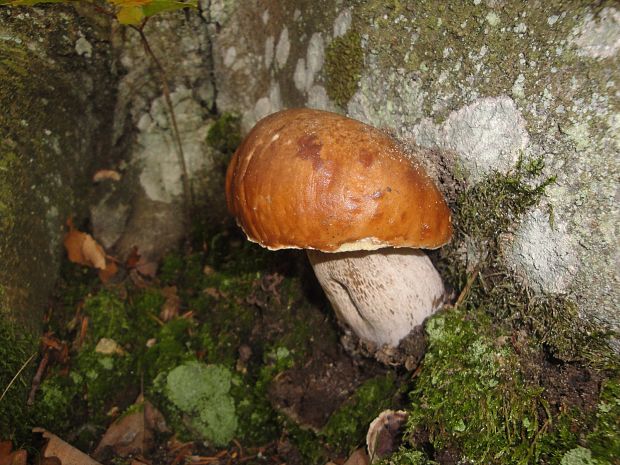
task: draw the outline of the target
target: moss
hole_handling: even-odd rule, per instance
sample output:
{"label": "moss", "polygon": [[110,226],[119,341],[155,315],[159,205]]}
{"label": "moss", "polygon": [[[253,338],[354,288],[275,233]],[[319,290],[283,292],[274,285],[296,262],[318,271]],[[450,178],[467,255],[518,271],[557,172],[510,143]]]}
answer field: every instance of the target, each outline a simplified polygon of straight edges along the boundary
{"label": "moss", "polygon": [[238,115],[230,113],[224,113],[219,116],[209,129],[207,136],[207,142],[210,146],[223,153],[229,155],[234,152],[241,141],[240,122],[240,118]]}
{"label": "moss", "polygon": [[360,35],[354,31],[349,31],[345,35],[335,38],[326,49],[325,62],[326,88],[327,93],[331,100],[342,107],[344,107],[356,91],[363,67],[364,63],[364,57]]}
{"label": "moss", "polygon": [[[69,375],[62,375],[62,367],[53,369],[37,394],[36,405],[46,408],[47,414],[40,417],[40,424],[52,425],[57,421],[56,434],[74,433],[86,423],[97,431],[104,429],[109,419],[104,415],[113,405],[123,409],[133,403],[141,385],[146,396],[162,410],[172,428],[188,439],[200,437],[222,446],[234,435],[245,446],[262,446],[286,434],[292,446],[301,450],[303,456],[318,458],[305,463],[319,463],[318,457],[327,460],[326,441],[344,450],[349,448],[348,440],[358,441],[369,418],[389,402],[397,388],[395,377],[378,378],[367,383],[332,420],[328,435],[302,431],[272,408],[269,397],[272,380],[286,369],[299,369],[314,352],[338,345],[338,336],[323,312],[308,300],[308,283],[300,279],[302,254],[269,252],[246,241],[234,231],[204,231],[201,243],[207,244],[208,253],[174,254],[166,258],[161,282],[176,285],[183,310],[191,310],[193,316],[161,322],[158,318],[164,299],[159,288],[137,289],[130,285],[100,289],[100,283],[84,281],[85,275],[73,275],[76,267],[67,267],[75,290],[62,285],[58,305],[65,310],[56,313],[69,319],[74,317],[76,306],[89,321],[87,336],[79,350],[71,353]],[[104,355],[94,351],[101,337],[111,338],[123,348],[125,355]],[[56,322],[59,336],[66,340],[77,340],[77,328]],[[249,361],[239,362],[239,347],[250,346],[252,351]],[[210,386],[220,394],[210,396],[203,391]],[[221,383],[212,383],[207,377],[220,379]]]}
{"label": "moss", "polygon": [[435,450],[455,448],[461,451],[463,457],[478,463],[528,463],[534,461],[537,453],[537,443],[542,427],[538,420],[539,398],[542,389],[525,383],[516,354],[504,339],[509,334],[492,325],[489,317],[480,311],[463,313],[454,309],[428,321],[429,348],[424,360],[424,366],[410,395],[412,400],[409,423],[414,435],[418,432],[425,432]]}
{"label": "moss", "polygon": [[[59,434],[76,429],[81,422],[87,421],[94,425],[101,425],[108,421],[106,413],[113,405],[122,408],[133,403],[142,383],[149,387],[153,379],[163,370],[168,370],[192,357],[189,330],[193,323],[187,320],[173,320],[161,326],[155,320],[164,300],[158,290],[135,290],[130,299],[124,299],[110,290],[103,290],[87,296],[81,304],[84,316],[88,318],[87,336],[79,350],[72,355],[69,376],[54,368],[41,385],[35,402],[37,423],[53,429]],[[97,343],[103,338],[113,339],[122,349],[124,354],[104,354],[96,351]],[[75,299],[85,292],[81,281],[75,281],[76,290],[67,289],[66,295],[72,296],[67,304],[76,305]],[[59,325],[61,336],[67,327]],[[147,347],[147,340],[157,341]]]}
{"label": "moss", "polygon": [[[520,160],[514,170],[506,175],[496,174],[470,188],[463,191],[457,196],[453,221],[455,236],[450,244],[441,249],[438,268],[454,289],[466,290],[463,296],[470,307],[483,309],[498,319],[511,321],[516,327],[527,327],[537,337],[540,344],[545,344],[554,355],[564,360],[583,361],[595,367],[603,368],[612,366],[617,362],[608,349],[608,334],[596,329],[593,325],[578,318],[576,305],[566,296],[533,295],[519,279],[504,265],[502,255],[502,239],[510,233],[521,216],[544,198],[546,188],[554,182],[554,177],[541,177],[545,167],[541,159]],[[458,244],[471,244],[471,255],[464,258]]]}
{"label": "moss", "polygon": [[76,373],[71,376],[57,374],[46,377],[45,381],[41,385],[37,394],[36,403],[36,409],[34,416],[36,425],[52,430],[60,432],[68,431],[82,419],[80,412],[84,411],[85,407],[81,383],[83,378]]}
{"label": "moss", "polygon": [[592,452],[593,457],[598,460],[605,461],[612,464],[617,464],[620,460],[620,378],[616,377],[615,379],[607,380],[603,385],[601,392],[599,404],[595,416],[595,424],[586,438],[585,443]]}
{"label": "moss", "polygon": [[378,465],[436,465],[437,462],[429,460],[424,452],[406,449],[402,449],[388,457],[378,462]]}
{"label": "moss", "polygon": [[600,465],[600,462],[592,458],[591,451],[585,448],[581,447],[577,447],[572,449],[565,453],[560,462],[560,465]]}
{"label": "moss", "polygon": [[237,436],[242,443],[248,445],[263,445],[279,435],[280,429],[276,414],[267,398],[267,390],[274,373],[270,371],[264,373],[264,376],[257,381],[251,376],[238,375],[234,377],[231,389],[231,394],[235,400],[238,419]]}
{"label": "moss", "polygon": [[[55,54],[58,43],[46,35],[64,21],[37,13],[19,15],[9,8],[0,12],[4,28],[0,46],[0,176],[0,259],[4,265],[0,270],[0,282],[9,289],[13,303],[14,317],[31,329],[39,324],[46,299],[53,283],[58,263],[61,225],[72,210],[75,215],[79,209],[75,198],[86,198],[82,195],[74,196],[74,192],[85,192],[89,177],[85,172],[89,168],[88,157],[84,156],[76,163],[75,154],[90,153],[90,138],[97,123],[89,104],[104,108],[113,103],[105,101],[105,92],[99,93],[99,81],[92,89],[94,96],[87,100],[88,91],[82,86],[73,84],[79,81],[81,61]],[[70,36],[77,35],[77,28],[63,29],[66,33],[60,41],[70,41]],[[93,72],[101,71],[102,80],[108,75],[102,70],[100,61],[92,61]],[[73,14],[67,9],[66,22]],[[31,276],[38,276],[36,284],[32,282]],[[78,119],[86,113],[90,117]]]}
{"label": "moss", "polygon": [[[15,153],[4,149],[0,148],[0,236],[6,238],[13,229],[16,223],[16,213],[18,210],[17,205],[16,186],[20,184],[19,177],[14,176],[19,169],[20,163],[19,159]],[[7,245],[3,239],[0,243],[0,254]],[[4,146],[4,141],[0,141],[0,147]]]}
{"label": "moss", "polygon": [[110,291],[104,290],[87,298],[84,303],[84,313],[90,319],[88,337],[91,345],[95,345],[102,338],[111,338],[122,344],[126,341],[130,341],[134,337],[131,333],[131,321],[125,304],[120,298]]}
{"label": "moss", "polygon": [[165,256],[160,267],[158,276],[162,283],[169,285],[178,283],[184,268],[184,257],[178,252],[171,252]]}
{"label": "moss", "polygon": [[[502,241],[525,212],[542,200],[546,188],[554,179],[541,177],[545,167],[540,160],[520,161],[514,171],[505,175],[497,174],[457,195],[454,210],[455,239],[441,250],[438,265],[450,284],[461,293],[456,306],[429,320],[426,325],[429,341],[429,348],[411,394],[409,446],[388,461],[394,464],[409,463],[403,455],[411,451],[425,452],[434,451],[429,459],[436,458],[444,451],[475,463],[538,463],[555,464],[590,454],[592,459],[607,463],[613,455],[599,456],[603,449],[594,444],[614,444],[619,413],[596,423],[584,406],[568,406],[559,411],[550,409],[550,397],[556,395],[532,371],[541,370],[542,357],[580,365],[585,373],[593,367],[600,369],[617,369],[619,363],[607,346],[607,337],[579,319],[574,303],[564,296],[535,296],[502,264]],[[482,244],[465,256],[458,244]],[[595,397],[597,392],[582,392],[578,396]]]}
{"label": "moss", "polygon": [[7,439],[12,439],[21,444],[29,434],[32,426],[30,422],[30,411],[26,404],[36,363],[32,359],[10,385],[13,378],[17,375],[28,360],[38,349],[38,340],[30,334],[24,332],[4,315],[0,320],[0,397],[0,437]]}
{"label": "moss", "polygon": [[[469,94],[462,89],[473,89],[477,95],[490,96],[511,93],[516,80],[522,74],[529,95],[538,101],[547,89],[557,97],[552,105],[571,108],[570,99],[563,90],[567,88],[580,66],[580,59],[571,52],[556,53],[556,47],[564,51],[567,37],[586,12],[598,11],[612,2],[602,2],[596,5],[558,0],[547,2],[542,6],[523,1],[506,2],[490,6],[484,2],[436,2],[427,0],[416,2],[415,6],[400,0],[355,2],[354,28],[368,36],[366,50],[377,57],[379,69],[402,69],[414,73],[426,94],[450,100],[450,106],[433,107],[435,101],[426,98],[424,112],[440,123],[450,109],[468,103]],[[551,79],[540,76],[538,63],[545,63],[546,69],[562,70]],[[554,14],[562,18],[551,27],[546,20]],[[593,82],[598,86],[605,73],[597,70]],[[525,25],[525,31],[518,32]],[[604,88],[599,87],[604,95]]]}
{"label": "moss", "polygon": [[391,374],[381,377],[373,378],[363,383],[347,401],[335,412],[331,415],[326,425],[321,431],[321,435],[325,437],[325,441],[336,450],[347,452],[352,452],[351,448],[363,443],[370,423],[380,412],[395,405],[397,394],[403,391],[405,387],[397,385],[395,377]]}
{"label": "moss", "polygon": [[139,383],[139,374],[134,371],[134,358],[129,355],[108,355],[99,353],[92,347],[87,347],[80,350],[75,359],[71,379],[74,385],[81,387],[82,393],[87,401],[85,413],[93,423],[105,423],[107,411],[116,404],[115,400],[120,400],[121,408],[133,402],[134,399],[128,399],[129,392],[133,392],[132,398],[137,396]]}
{"label": "moss", "polygon": [[454,225],[458,239],[469,237],[488,244],[492,247],[500,234],[509,232],[521,216],[532,207],[540,203],[547,187],[555,182],[555,176],[539,179],[544,169],[543,159],[525,160],[521,158],[514,169],[506,175],[498,174],[492,175],[483,181],[460,193],[456,201]]}
{"label": "moss", "polygon": [[[179,318],[168,322],[159,329],[159,331],[153,334],[153,339],[154,343],[149,347],[139,361],[140,371],[144,373],[147,381],[153,380],[161,373],[167,373],[176,366],[193,359],[194,355],[191,350],[192,344],[192,340],[190,333],[196,326],[191,320]],[[202,347],[197,342],[196,347]]]}
{"label": "moss", "polygon": [[190,428],[200,434],[200,436],[213,445],[224,446],[234,437],[237,429],[237,418],[233,399],[230,395],[231,375],[230,371],[221,365],[205,365],[198,362],[188,362],[174,369],[167,375],[166,388],[165,394],[172,403],[187,416]]}

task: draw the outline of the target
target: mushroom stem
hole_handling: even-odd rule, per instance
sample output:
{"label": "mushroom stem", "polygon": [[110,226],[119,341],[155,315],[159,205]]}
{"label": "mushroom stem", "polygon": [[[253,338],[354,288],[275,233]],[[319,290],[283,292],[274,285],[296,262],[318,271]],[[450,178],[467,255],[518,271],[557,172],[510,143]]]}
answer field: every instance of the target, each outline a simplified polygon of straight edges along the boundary
{"label": "mushroom stem", "polygon": [[315,250],[308,250],[307,254],[320,283],[341,322],[347,325],[361,339],[382,346],[397,347],[400,341],[429,316],[440,308],[444,300],[445,290],[440,276],[430,260],[422,251],[411,249],[388,249],[332,253],[326,253]]}

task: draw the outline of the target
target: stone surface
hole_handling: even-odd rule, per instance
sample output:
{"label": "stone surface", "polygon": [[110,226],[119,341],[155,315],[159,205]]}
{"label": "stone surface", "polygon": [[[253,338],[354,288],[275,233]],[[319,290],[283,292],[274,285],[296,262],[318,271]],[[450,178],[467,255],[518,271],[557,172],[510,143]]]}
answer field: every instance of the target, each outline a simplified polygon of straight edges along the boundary
{"label": "stone surface", "polygon": [[[124,175],[119,184],[108,183],[99,189],[99,196],[91,207],[91,220],[96,238],[120,258],[127,257],[135,247],[146,262],[156,263],[164,253],[177,245],[187,232],[183,172],[173,131],[173,125],[162,89],[162,77],[151,57],[145,54],[139,36],[132,30],[115,37],[125,75],[120,80],[113,136],[118,148],[118,158],[111,167],[122,168]],[[186,17],[181,13],[153,17],[145,31],[153,52],[164,68],[183,149],[183,154],[193,198],[198,200],[195,207],[204,207],[205,215],[220,218],[224,215],[221,169],[216,169],[214,160],[215,152],[207,145],[206,138],[212,121],[215,93],[211,70],[210,44],[204,19],[197,15]],[[222,3],[213,3],[213,15],[223,22],[230,7]],[[233,46],[227,50],[225,61],[234,61],[236,52]]]}
{"label": "stone surface", "polygon": [[431,148],[437,148],[456,152],[462,168],[466,174],[468,181],[472,184],[482,180],[493,172],[507,173],[514,167],[527,146],[529,141],[525,121],[518,110],[513,100],[506,96],[482,98],[450,114],[441,125],[433,125],[431,118],[424,118],[413,127],[413,135],[419,145]]}
{"label": "stone surface", "polygon": [[[518,221],[504,248],[505,265],[523,277],[537,293],[564,294],[577,303],[583,317],[609,328],[620,330],[620,256],[619,247],[620,221],[618,180],[620,176],[618,96],[620,31],[619,24],[620,10],[614,5],[534,4],[530,2],[477,2],[447,6],[440,2],[420,1],[415,8],[392,8],[377,0],[352,5],[335,0],[322,3],[320,11],[305,3],[256,1],[235,9],[220,32],[213,32],[219,107],[242,112],[245,131],[260,117],[285,107],[304,106],[336,110],[389,131],[407,145],[418,144],[455,155],[454,175],[467,185],[479,183],[495,172],[509,173],[520,160],[542,159],[546,165],[541,177],[556,176],[556,182],[548,188],[545,200]],[[359,34],[364,66],[357,80],[357,90],[341,108],[331,100],[323,57],[333,40],[352,31]],[[276,66],[270,43],[277,43],[286,28],[289,43],[287,60]],[[233,45],[237,50],[233,64],[225,65],[222,54]]]}
{"label": "stone surface", "polygon": [[[620,288],[619,213],[620,146],[619,85],[620,10],[612,3],[599,5],[525,2],[476,2],[452,4],[422,0],[414,7],[388,5],[378,0],[364,2],[268,0],[202,0],[199,13],[169,13],[150,21],[146,32],[166,69],[195,193],[217,214],[223,214],[221,175],[213,152],[203,143],[214,109],[239,113],[246,131],[259,119],[282,108],[305,106],[338,111],[387,130],[408,147],[418,144],[449,155],[451,174],[465,187],[480,183],[496,172],[509,173],[520,160],[544,160],[545,168],[539,179],[556,176],[544,200],[516,222],[513,232],[503,241],[505,265],[523,277],[537,293],[564,294],[577,303],[583,317],[619,331]],[[31,29],[28,21],[44,21],[43,9],[25,13],[3,14],[0,30],[1,51],[10,50],[18,70],[27,69],[22,57],[34,57],[60,77],[39,104],[60,110],[68,104],[60,95],[69,95],[79,104],[81,118],[72,129],[62,125],[71,120],[11,116],[11,127],[21,134],[40,133],[32,160],[21,157],[22,168],[37,166],[36,185],[23,202],[37,206],[27,223],[45,239],[28,241],[28,249],[45,250],[45,254],[29,256],[15,269],[23,270],[59,256],[60,226],[69,211],[80,209],[55,199],[75,198],[72,183],[87,182],[90,165],[79,158],[82,153],[102,154],[97,168],[112,168],[122,173],[121,182],[102,182],[95,188],[100,200],[92,207],[94,227],[103,243],[120,252],[155,239],[141,236],[145,224],[163,240],[152,255],[156,256],[182,236],[182,185],[171,130],[157,74],[132,30],[112,35],[122,76],[116,98],[101,88],[101,77],[111,74],[93,28],[76,20],[70,10],[61,10],[52,20],[68,26],[63,36]],[[114,122],[108,137],[92,137],[101,133],[103,114],[92,115],[95,102],[115,102]],[[333,75],[340,72],[355,83],[354,93],[343,95]],[[64,167],[43,169],[45,154],[54,154]],[[14,228],[15,210],[5,209],[2,226]],[[337,40],[341,60],[327,60]],[[437,151],[429,149],[426,164],[437,164]],[[4,155],[22,143],[12,136]],[[59,82],[81,83],[65,89]],[[46,44],[56,44],[51,54]]]}
{"label": "stone surface", "polygon": [[91,177],[99,159],[104,157],[109,148],[108,137],[116,85],[110,62],[111,50],[103,39],[110,23],[94,19],[86,9],[80,18],[72,8],[59,6],[52,15],[48,8],[0,8],[0,162],[0,304],[2,318],[15,319],[37,329],[41,325],[44,306],[57,276],[63,251],[62,242],[67,218],[73,216],[78,225],[84,217]]}

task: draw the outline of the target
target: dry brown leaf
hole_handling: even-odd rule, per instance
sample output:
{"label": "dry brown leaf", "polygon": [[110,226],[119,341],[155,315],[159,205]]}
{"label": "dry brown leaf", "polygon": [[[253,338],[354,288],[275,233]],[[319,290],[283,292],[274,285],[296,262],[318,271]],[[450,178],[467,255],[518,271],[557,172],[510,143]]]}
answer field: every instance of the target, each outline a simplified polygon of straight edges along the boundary
{"label": "dry brown leaf", "polygon": [[14,451],[12,454],[12,460],[11,465],[27,465],[27,460],[28,456],[27,451],[19,449],[21,450]]}
{"label": "dry brown leaf", "polygon": [[42,458],[39,465],[63,465],[60,460],[56,457],[50,457],[46,458]]}
{"label": "dry brown leaf", "polygon": [[0,465],[27,465],[27,452],[23,450],[12,451],[12,441],[0,441]]}
{"label": "dry brown leaf", "polygon": [[64,245],[68,255],[69,260],[75,263],[103,270],[106,268],[106,256],[103,248],[88,234],[78,230],[74,227],[71,217],[67,222],[69,229],[64,238]]}
{"label": "dry brown leaf", "polygon": [[137,459],[133,458],[131,464],[129,465],[146,465],[150,464],[150,462],[144,461]]}
{"label": "dry brown leaf", "polygon": [[368,465],[370,461],[369,457],[364,448],[360,448],[353,452],[344,464],[345,465]]}
{"label": "dry brown leaf", "polygon": [[86,454],[75,448],[61,439],[57,436],[42,428],[33,428],[33,432],[42,434],[47,441],[41,452],[44,463],[55,463],[52,461],[48,461],[48,459],[58,459],[60,464],[65,465],[102,465],[90,457]]}
{"label": "dry brown leaf", "polygon": [[136,269],[141,275],[152,278],[156,276],[158,267],[158,265],[156,262],[147,260],[142,256],[136,266]]}
{"label": "dry brown leaf", "polygon": [[138,288],[140,289],[144,289],[148,287],[149,285],[148,281],[135,269],[131,269],[130,271],[129,269],[129,277],[134,285]]}
{"label": "dry brown leaf", "polygon": [[130,252],[128,257],[127,257],[125,265],[127,269],[135,268],[139,263],[141,255],[139,253],[137,246],[133,246]]}
{"label": "dry brown leaf", "polygon": [[100,280],[104,283],[107,283],[113,276],[117,274],[118,270],[118,267],[115,262],[111,261],[108,261],[105,269],[99,270],[99,276]]}
{"label": "dry brown leaf", "polygon": [[93,176],[93,182],[99,182],[105,180],[120,181],[121,177],[120,173],[114,170],[107,169],[103,169],[96,172]]}
{"label": "dry brown leaf", "polygon": [[215,273],[215,269],[212,267],[208,265],[205,265],[203,269],[203,274],[209,276]]}
{"label": "dry brown leaf", "polygon": [[408,412],[401,410],[394,411],[389,409],[381,412],[370,424],[367,434],[366,441],[371,464],[376,462],[396,451],[400,445],[402,438],[402,429],[406,422],[408,417]]}
{"label": "dry brown leaf", "polygon": [[181,300],[177,294],[177,290],[176,286],[171,286],[162,288],[162,293],[165,298],[165,302],[162,306],[160,313],[160,319],[165,322],[169,321],[174,318],[178,316],[181,304]]}
{"label": "dry brown leaf", "polygon": [[106,261],[105,252],[102,246],[100,245],[88,234],[82,233],[86,235],[85,236],[84,241],[82,245],[82,253],[87,263],[85,263],[95,268],[102,270],[106,270]]}
{"label": "dry brown leaf", "polygon": [[222,296],[222,294],[217,288],[213,287],[208,287],[203,290],[204,293],[214,298],[214,299],[219,300]]}
{"label": "dry brown leaf", "polygon": [[12,441],[0,441],[0,459],[10,454],[12,450]]}
{"label": "dry brown leaf", "polygon": [[155,433],[167,432],[168,430],[162,414],[148,401],[144,401],[141,395],[136,402],[136,404],[143,404],[143,408],[127,415],[123,416],[111,424],[98,445],[93,454],[95,458],[102,458],[106,456],[106,452],[111,450],[115,456],[122,457],[127,457],[131,455],[139,455],[148,452],[153,446]]}
{"label": "dry brown leaf", "polygon": [[98,342],[95,348],[95,352],[106,355],[117,355],[124,356],[126,353],[124,349],[115,341],[109,338],[101,338]]}

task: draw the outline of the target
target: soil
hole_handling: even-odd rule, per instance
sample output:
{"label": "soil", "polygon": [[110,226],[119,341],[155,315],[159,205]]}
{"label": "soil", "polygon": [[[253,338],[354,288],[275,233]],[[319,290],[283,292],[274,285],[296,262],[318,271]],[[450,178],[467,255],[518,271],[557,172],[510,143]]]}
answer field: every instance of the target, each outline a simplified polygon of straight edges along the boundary
{"label": "soil", "polygon": [[312,354],[303,367],[290,369],[281,373],[273,380],[269,393],[270,399],[275,408],[284,413],[302,427],[309,428],[317,431],[325,425],[329,417],[355,390],[361,383],[385,370],[371,362],[355,364],[350,357],[339,348],[331,348],[332,350],[319,350]]}

